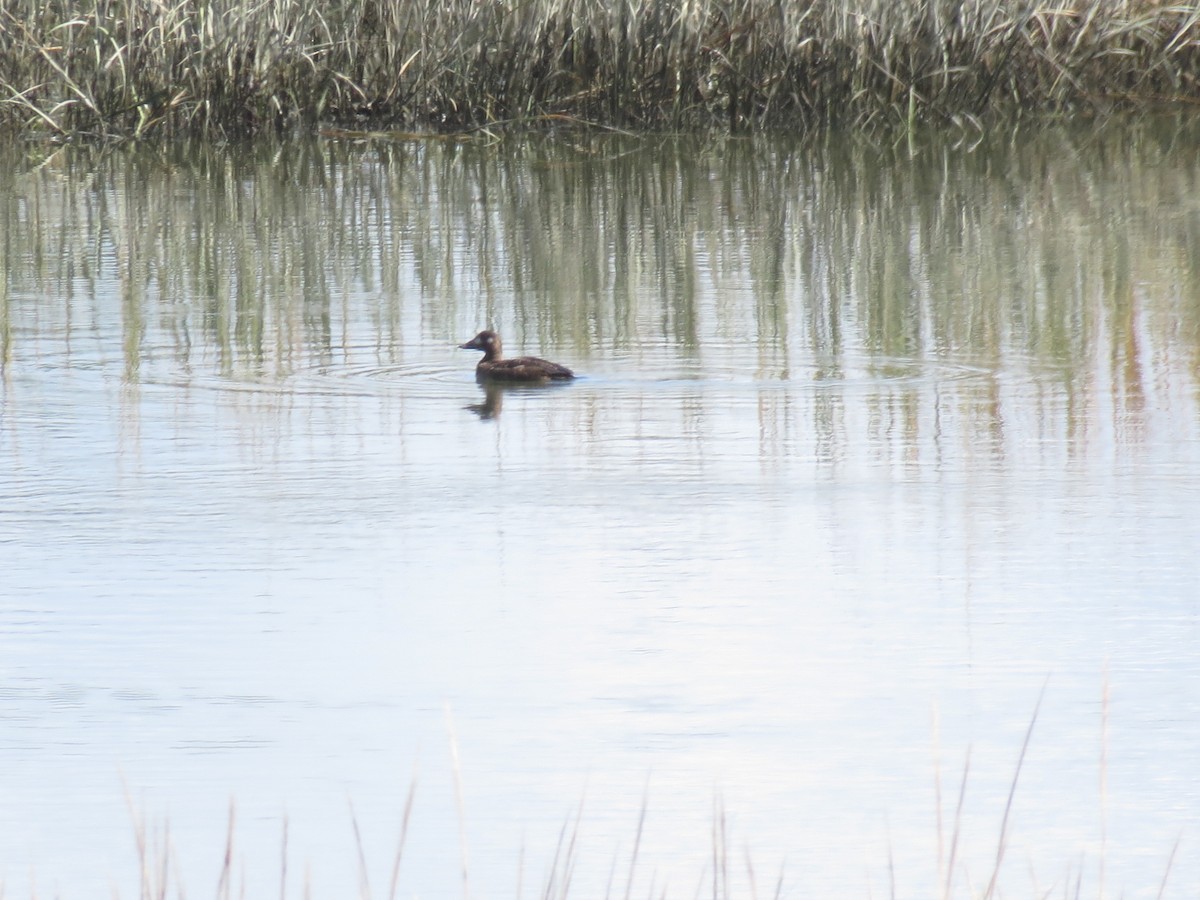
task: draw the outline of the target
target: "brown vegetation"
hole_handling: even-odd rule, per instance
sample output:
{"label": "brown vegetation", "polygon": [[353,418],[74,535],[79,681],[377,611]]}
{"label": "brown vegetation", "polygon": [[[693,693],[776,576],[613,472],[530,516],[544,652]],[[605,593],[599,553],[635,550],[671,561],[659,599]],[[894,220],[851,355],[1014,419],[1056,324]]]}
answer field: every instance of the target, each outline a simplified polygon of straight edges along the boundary
{"label": "brown vegetation", "polygon": [[643,0],[633,3],[598,0],[269,0],[256,4],[211,0],[0,0],[0,127],[60,134],[238,133],[325,124],[452,131],[517,122],[581,120],[622,128],[685,128],[721,124],[735,129],[785,127],[822,122],[865,124],[927,120],[979,123],[993,116],[1028,111],[1073,111],[1200,101],[1200,5],[1139,0],[996,0]]}

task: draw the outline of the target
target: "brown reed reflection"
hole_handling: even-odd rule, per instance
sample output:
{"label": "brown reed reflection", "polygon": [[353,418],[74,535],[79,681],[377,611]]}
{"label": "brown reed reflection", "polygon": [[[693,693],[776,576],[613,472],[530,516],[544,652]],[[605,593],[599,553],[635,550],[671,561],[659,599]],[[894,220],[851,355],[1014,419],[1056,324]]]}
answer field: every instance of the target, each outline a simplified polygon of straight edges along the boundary
{"label": "brown reed reflection", "polygon": [[[7,149],[0,179],[1,261],[8,295],[0,323],[6,373],[15,359],[89,365],[110,331],[118,328],[123,381],[207,378],[261,381],[341,367],[402,365],[423,343],[447,345],[470,323],[488,322],[526,345],[561,348],[579,361],[617,358],[634,371],[653,362],[657,374],[718,375],[772,382],[826,384],[867,379],[879,381],[870,427],[909,446],[948,414],[964,416],[991,447],[1002,447],[1009,417],[1003,382],[1025,377],[1056,388],[1066,400],[1062,432],[1077,442],[1099,425],[1135,442],[1164,367],[1193,388],[1170,387],[1165,402],[1194,404],[1200,360],[1200,218],[1195,125],[1145,121],[1097,132],[1048,129],[964,147],[929,134],[885,147],[830,132],[809,140],[587,135],[505,141],[317,140],[278,144]],[[825,391],[798,417],[787,396],[762,403],[763,453],[782,452],[797,429],[830,446],[848,439],[838,396]],[[946,373],[974,372],[986,387],[946,397],[905,380],[934,362]]]}

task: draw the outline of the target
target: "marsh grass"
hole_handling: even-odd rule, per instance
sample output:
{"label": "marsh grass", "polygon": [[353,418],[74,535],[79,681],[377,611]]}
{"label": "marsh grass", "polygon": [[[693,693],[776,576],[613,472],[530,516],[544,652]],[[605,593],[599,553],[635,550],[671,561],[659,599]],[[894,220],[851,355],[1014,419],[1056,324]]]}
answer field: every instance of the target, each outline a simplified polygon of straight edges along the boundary
{"label": "marsh grass", "polygon": [[[560,829],[554,851],[540,881],[526,885],[524,854],[519,861],[514,897],[541,900],[564,900],[585,895],[606,900],[632,900],[636,897],[710,897],[716,900],[738,898],[779,900],[789,894],[788,882],[796,877],[782,862],[770,879],[761,879],[748,846],[739,854],[732,842],[725,808],[719,800],[714,803],[709,864],[703,867],[694,885],[668,883],[639,858],[647,809],[642,806],[632,847],[626,856],[613,855],[604,892],[581,888],[574,879],[584,853],[581,826],[583,803]],[[960,818],[970,766],[964,766],[948,859],[938,858],[938,886],[942,900],[958,897],[991,898],[1005,896],[1004,862],[1010,835],[1010,820],[1021,768],[1028,752],[1028,733],[1017,763],[995,841],[993,864],[984,870],[985,888],[973,881],[968,863],[955,852],[963,841]],[[184,886],[180,865],[165,822],[148,828],[142,815],[131,807],[139,863],[138,900],[165,900],[197,894]],[[341,896],[357,896],[360,900],[393,899],[406,895],[402,868],[416,782],[408,795],[386,891],[376,891],[369,876],[371,864],[355,812],[350,810],[358,875],[357,891],[347,886]],[[214,894],[218,900],[246,897],[247,861],[237,846],[237,807],[231,801]],[[281,900],[294,896],[312,899],[315,891],[307,876],[298,884],[293,884],[288,819],[282,820],[277,895]],[[1099,882],[1086,891],[1083,872],[1067,873],[1060,885],[1062,896],[1106,896],[1102,860]],[[1141,887],[1159,898],[1165,896],[1179,849],[1178,839],[1165,857],[1160,883]],[[892,856],[889,850],[887,894],[893,898],[910,892],[912,885],[898,884]],[[482,896],[509,896],[505,886],[488,883]],[[468,898],[477,895],[463,882],[461,897]],[[272,878],[270,867],[256,874]],[[1048,891],[1033,896],[1051,896]]]}
{"label": "marsh grass", "polygon": [[[944,833],[940,764],[935,769],[935,794],[937,810],[937,883],[942,900],[962,895],[987,899],[1004,895],[1001,887],[1022,771],[1027,763],[1046,688],[1044,682],[1018,752],[1000,815],[991,865],[985,869],[986,887],[980,892],[958,851],[964,840],[962,815],[971,769],[971,753],[968,747],[957,791],[957,801],[949,836]],[[781,864],[777,879],[760,894],[759,878],[748,846],[740,863],[731,844],[730,827],[723,801],[717,796],[713,805],[708,863],[690,896],[727,900],[735,897],[779,899],[785,895],[785,867]],[[125,790],[133,825],[140,870],[139,900],[165,900],[172,896],[185,897],[167,824],[150,829]],[[678,887],[662,883],[652,870],[647,886],[646,864],[640,860],[649,801],[647,782],[631,848],[625,856],[613,856],[603,900],[680,896]],[[561,825],[550,864],[532,896],[541,900],[568,900],[579,893],[573,880],[580,860],[584,803],[582,798],[573,815]],[[402,867],[418,780],[414,774],[407,794],[386,893],[377,896],[371,885],[368,855],[353,804],[349,808],[359,880],[357,894],[363,900],[380,896],[393,900],[401,896]],[[236,844],[236,805],[231,802],[215,894],[219,900],[245,896],[244,875]],[[459,837],[462,844],[462,897],[471,898],[472,891],[466,868],[465,819],[454,737],[451,733],[451,753],[454,758]],[[289,824],[285,817],[282,824],[278,897],[284,900],[289,896]],[[1178,839],[1167,856],[1156,896],[1164,896],[1179,847]],[[1065,878],[1063,896],[1083,897],[1083,874]],[[890,897],[900,893],[890,843],[887,865]],[[522,851],[514,897],[525,898],[524,855]],[[1107,743],[1108,694],[1106,683],[1102,706],[1101,741]],[[1095,896],[1105,897],[1105,861],[1100,858]],[[1100,779],[1103,784],[1107,777],[1107,747],[1100,751]],[[507,895],[494,884],[487,884],[487,896]],[[312,885],[306,881],[301,889],[303,898],[312,898]],[[1100,832],[1106,833],[1106,812],[1102,802]]]}
{"label": "marsh grass", "polygon": [[230,2],[221,0],[0,0],[0,127],[65,135],[232,134],[324,124],[358,128],[401,127],[448,132],[522,124],[584,121],[616,128],[772,128],[841,121],[859,126],[932,120],[978,127],[997,115],[1028,111],[1104,111],[1114,107],[1200,102],[1200,4],[1137,0],[819,0],[804,4],[769,0],[368,0]]}

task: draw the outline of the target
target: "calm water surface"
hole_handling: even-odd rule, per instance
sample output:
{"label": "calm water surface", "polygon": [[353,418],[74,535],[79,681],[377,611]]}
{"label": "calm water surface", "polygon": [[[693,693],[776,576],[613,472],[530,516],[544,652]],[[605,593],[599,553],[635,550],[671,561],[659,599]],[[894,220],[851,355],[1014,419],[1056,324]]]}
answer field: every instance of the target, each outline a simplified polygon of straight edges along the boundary
{"label": "calm water surface", "polygon": [[[395,850],[405,836],[397,896],[880,896],[981,896],[995,872],[1004,897],[1200,894],[1200,165],[1196,127],[1125,122],[1097,130],[1042,130],[972,145],[928,135],[905,142],[592,138],[451,142],[338,139],[232,148],[6,148],[0,175],[0,870],[5,897],[136,897],[166,884],[168,896],[388,897]],[[484,391],[460,343],[491,325],[513,350],[570,364],[583,377],[556,388]]]}

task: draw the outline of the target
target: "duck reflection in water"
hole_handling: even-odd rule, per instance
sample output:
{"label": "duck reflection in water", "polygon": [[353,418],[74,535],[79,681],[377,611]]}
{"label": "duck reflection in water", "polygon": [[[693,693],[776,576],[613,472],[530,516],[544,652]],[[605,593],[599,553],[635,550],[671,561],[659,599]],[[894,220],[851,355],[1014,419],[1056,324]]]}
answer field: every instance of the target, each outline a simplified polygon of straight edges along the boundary
{"label": "duck reflection in water", "polygon": [[575,377],[573,372],[564,366],[535,357],[530,356],[507,359],[503,357],[501,339],[497,333],[485,329],[468,342],[460,345],[460,349],[480,350],[485,354],[476,366],[476,377],[479,382],[494,381],[522,383],[526,384],[570,380]]}
{"label": "duck reflection in water", "polygon": [[503,403],[503,396],[505,389],[501,384],[494,382],[485,382],[483,385],[485,393],[483,402],[470,404],[464,407],[474,413],[482,420],[490,420],[498,417],[502,409]]}
{"label": "duck reflection in water", "polygon": [[498,419],[502,411],[505,397],[517,395],[518,399],[523,394],[530,398],[536,395],[545,396],[544,392],[551,389],[546,385],[550,382],[528,383],[479,379],[479,384],[484,393],[482,402],[469,404],[464,407],[475,414],[483,421]]}

